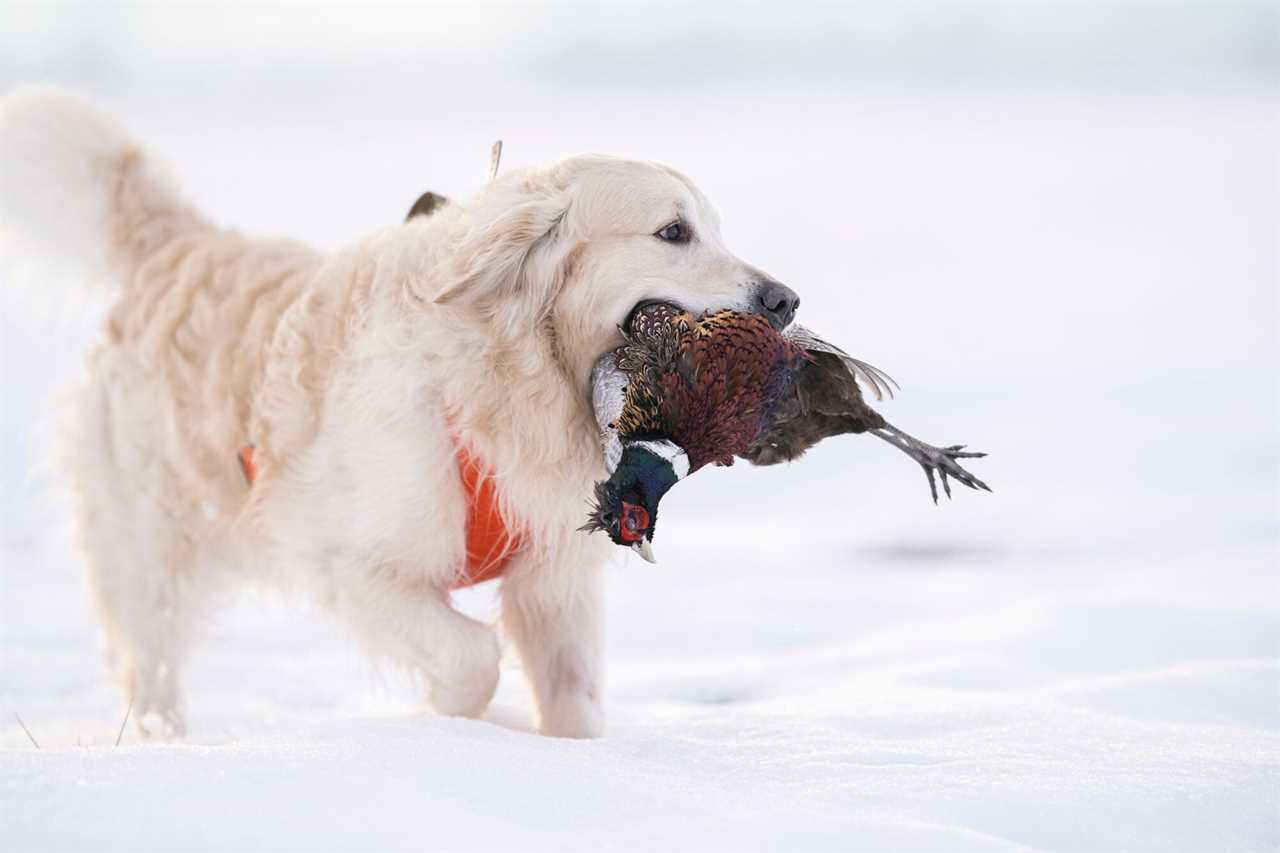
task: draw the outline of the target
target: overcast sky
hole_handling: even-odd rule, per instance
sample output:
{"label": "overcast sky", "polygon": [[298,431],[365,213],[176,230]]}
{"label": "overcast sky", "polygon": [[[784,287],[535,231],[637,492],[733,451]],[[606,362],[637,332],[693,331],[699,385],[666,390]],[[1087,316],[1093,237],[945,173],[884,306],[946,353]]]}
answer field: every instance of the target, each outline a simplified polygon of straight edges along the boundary
{"label": "overcast sky", "polygon": [[699,3],[658,1],[641,3],[591,2],[433,4],[429,6],[318,6],[298,4],[7,3],[0,35],[0,88],[38,80],[120,89],[171,85],[240,86],[247,78],[277,86],[323,81],[341,89],[396,72],[403,81],[431,85],[498,79],[513,88],[623,86],[632,89],[739,85],[764,88],[836,88],[868,85],[973,85],[983,87],[1135,86],[1145,89],[1276,81],[1280,58],[1276,5],[1264,2],[1159,3],[965,2]]}

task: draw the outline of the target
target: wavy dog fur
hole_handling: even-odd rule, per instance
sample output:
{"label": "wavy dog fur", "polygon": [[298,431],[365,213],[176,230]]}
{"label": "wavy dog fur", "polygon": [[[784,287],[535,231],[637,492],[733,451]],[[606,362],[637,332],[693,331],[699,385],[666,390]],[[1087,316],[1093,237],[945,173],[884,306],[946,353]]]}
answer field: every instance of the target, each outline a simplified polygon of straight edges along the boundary
{"label": "wavy dog fur", "polygon": [[[348,623],[365,643],[424,677],[431,705],[444,714],[478,715],[496,688],[500,652],[494,628],[453,610],[446,592],[464,566],[466,505],[451,433],[464,441],[495,477],[506,521],[525,532],[525,543],[502,582],[502,622],[530,681],[543,733],[591,737],[603,732],[600,565],[613,548],[606,539],[576,532],[592,483],[603,477],[599,439],[589,404],[589,371],[598,356],[621,341],[616,327],[641,298],[669,299],[692,311],[750,306],[763,275],[724,249],[715,212],[688,179],[662,166],[590,155],[505,174],[466,200],[370,236],[330,256],[291,241],[254,239],[213,225],[182,198],[153,157],[94,105],[57,91],[22,91],[0,101],[0,237],[17,250],[77,263],[86,278],[111,289],[113,303],[67,422],[65,462],[88,579],[114,669],[146,734],[182,732],[181,667],[202,619],[229,583],[272,579],[306,592]],[[256,446],[257,481],[246,486],[234,453],[247,443]],[[653,236],[676,218],[693,230],[694,240],[678,245]]]}

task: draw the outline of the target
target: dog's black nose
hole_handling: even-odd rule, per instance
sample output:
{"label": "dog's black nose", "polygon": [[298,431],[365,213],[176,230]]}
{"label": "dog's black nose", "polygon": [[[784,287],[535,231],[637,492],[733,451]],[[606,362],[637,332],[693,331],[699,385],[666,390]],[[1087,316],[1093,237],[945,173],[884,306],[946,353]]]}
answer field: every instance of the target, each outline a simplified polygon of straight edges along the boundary
{"label": "dog's black nose", "polygon": [[792,289],[775,281],[764,281],[758,286],[756,300],[758,312],[766,316],[777,329],[783,329],[791,322],[800,303],[800,298]]}

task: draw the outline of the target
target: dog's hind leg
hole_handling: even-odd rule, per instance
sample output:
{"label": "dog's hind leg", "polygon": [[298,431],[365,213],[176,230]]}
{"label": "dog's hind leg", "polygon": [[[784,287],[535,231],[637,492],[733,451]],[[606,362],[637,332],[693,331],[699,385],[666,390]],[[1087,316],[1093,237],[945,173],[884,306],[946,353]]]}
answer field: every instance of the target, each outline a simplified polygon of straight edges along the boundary
{"label": "dog's hind leg", "polygon": [[108,663],[129,700],[132,716],[140,732],[147,736],[179,736],[185,733],[180,687],[181,667],[187,655],[194,628],[201,614],[195,604],[206,597],[204,585],[188,574],[194,555],[181,533],[159,518],[148,518],[137,502],[106,505],[96,496],[82,495],[82,499],[94,502],[91,510],[79,514],[80,537],[88,565],[88,588],[103,630]]}
{"label": "dog's hind leg", "polygon": [[87,565],[87,586],[103,630],[108,662],[131,704],[131,716],[143,735],[173,736],[184,734],[179,672],[210,591],[199,562],[198,533],[192,530],[190,520],[175,516],[176,500],[164,490],[163,464],[152,451],[142,419],[130,419],[135,412],[113,389],[106,373],[80,397],[63,450],[72,455],[67,459],[77,537]]}
{"label": "dog's hind leg", "polygon": [[167,568],[129,562],[99,553],[89,557],[89,589],[102,626],[108,663],[127,696],[133,718],[140,732],[146,736],[172,737],[185,734],[180,688],[181,667],[189,646],[188,615],[177,580]]}

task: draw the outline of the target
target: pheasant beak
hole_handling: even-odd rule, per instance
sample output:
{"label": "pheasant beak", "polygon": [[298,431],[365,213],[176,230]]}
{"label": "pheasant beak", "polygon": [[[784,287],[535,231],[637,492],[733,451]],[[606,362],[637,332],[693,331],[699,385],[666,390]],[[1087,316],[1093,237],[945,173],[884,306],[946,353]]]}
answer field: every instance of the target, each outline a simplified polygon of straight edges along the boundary
{"label": "pheasant beak", "polygon": [[653,565],[657,563],[652,546],[648,539],[641,539],[640,541],[633,543],[630,547],[642,558]]}

